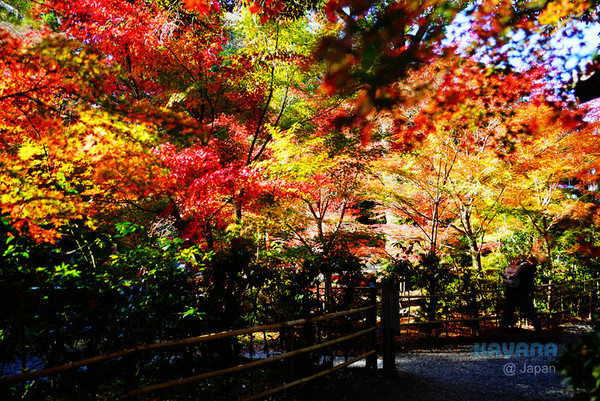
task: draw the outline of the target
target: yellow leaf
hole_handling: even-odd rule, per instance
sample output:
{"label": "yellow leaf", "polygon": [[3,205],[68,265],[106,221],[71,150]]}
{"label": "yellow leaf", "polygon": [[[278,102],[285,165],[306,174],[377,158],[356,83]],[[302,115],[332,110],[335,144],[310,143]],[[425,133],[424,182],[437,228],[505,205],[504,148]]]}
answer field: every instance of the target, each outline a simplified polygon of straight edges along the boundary
{"label": "yellow leaf", "polygon": [[21,160],[28,160],[34,158],[35,156],[39,156],[45,154],[43,146],[39,144],[35,144],[30,141],[27,141],[19,148],[18,155]]}

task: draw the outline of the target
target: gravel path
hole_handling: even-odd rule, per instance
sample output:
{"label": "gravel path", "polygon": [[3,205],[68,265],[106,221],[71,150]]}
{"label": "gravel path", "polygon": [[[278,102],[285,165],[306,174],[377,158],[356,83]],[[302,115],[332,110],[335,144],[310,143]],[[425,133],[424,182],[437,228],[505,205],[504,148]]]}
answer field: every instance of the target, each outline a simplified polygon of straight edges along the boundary
{"label": "gravel path", "polygon": [[566,400],[571,399],[571,394],[556,373],[553,365],[554,357],[536,356],[489,356],[475,355],[473,345],[469,346],[456,347],[422,351],[415,351],[397,355],[396,367],[400,374],[399,380],[401,383],[403,374],[420,385],[412,388],[412,392],[397,396],[392,394],[387,399],[400,400],[417,399],[424,400]]}
{"label": "gravel path", "polygon": [[[563,382],[563,378],[556,373],[552,363],[556,358],[552,356],[522,356],[510,355],[492,356],[475,352],[474,343],[463,342],[462,344],[446,345],[422,349],[398,352],[395,360],[397,373],[393,379],[384,379],[380,372],[371,373],[361,368],[348,368],[335,375],[301,387],[285,395],[284,399],[302,401],[312,400],[327,401],[369,401],[373,400],[406,401],[410,400],[427,401],[488,401],[497,400],[516,401],[520,400],[535,401],[566,401],[572,399],[572,393]],[[563,328],[552,342],[556,346],[559,356],[567,343],[574,340],[586,327]],[[522,341],[532,344],[531,339],[526,337]],[[511,338],[511,341],[518,342],[518,338]]]}

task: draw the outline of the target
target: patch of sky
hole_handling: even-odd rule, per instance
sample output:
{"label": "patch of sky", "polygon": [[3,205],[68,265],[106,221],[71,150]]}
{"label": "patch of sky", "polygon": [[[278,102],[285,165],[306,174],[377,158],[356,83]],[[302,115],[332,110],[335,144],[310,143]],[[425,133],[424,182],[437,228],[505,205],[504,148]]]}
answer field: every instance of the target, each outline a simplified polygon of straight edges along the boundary
{"label": "patch of sky", "polygon": [[473,18],[464,12],[459,14],[448,28],[443,45],[448,46],[456,46],[458,53],[466,56],[469,54],[485,64],[494,64],[494,54],[507,54],[507,60],[511,68],[521,71],[535,65],[539,66],[546,65],[550,70],[549,79],[562,83],[570,81],[574,75],[580,76],[584,74],[587,66],[593,58],[598,56],[600,45],[600,23],[585,23],[577,21],[571,21],[554,31],[549,38],[536,33],[528,35],[523,29],[508,32],[506,44],[499,46],[494,43],[477,46],[477,39],[471,28]]}

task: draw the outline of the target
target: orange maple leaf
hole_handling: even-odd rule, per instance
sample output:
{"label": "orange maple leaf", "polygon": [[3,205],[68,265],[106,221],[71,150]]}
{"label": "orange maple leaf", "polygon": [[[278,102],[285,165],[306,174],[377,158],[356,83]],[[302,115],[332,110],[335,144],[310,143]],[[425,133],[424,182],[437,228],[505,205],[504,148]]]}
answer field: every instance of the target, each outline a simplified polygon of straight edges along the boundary
{"label": "orange maple leaf", "polygon": [[249,9],[252,14],[256,14],[256,13],[260,12],[261,8],[260,4],[256,2],[253,2],[250,6],[250,8]]}
{"label": "orange maple leaf", "polygon": [[207,15],[210,11],[211,7],[211,1],[209,0],[185,0],[185,5],[187,9],[193,10],[197,12],[202,16],[203,16]]}

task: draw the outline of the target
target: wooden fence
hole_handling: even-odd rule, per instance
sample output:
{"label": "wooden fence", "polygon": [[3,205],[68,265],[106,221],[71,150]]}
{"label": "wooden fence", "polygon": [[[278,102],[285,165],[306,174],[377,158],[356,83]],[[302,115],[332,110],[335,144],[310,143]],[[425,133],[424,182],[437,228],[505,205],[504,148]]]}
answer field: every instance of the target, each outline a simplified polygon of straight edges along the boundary
{"label": "wooden fence", "polygon": [[[122,368],[112,373],[123,378],[121,390],[111,389],[109,395],[94,390],[94,396],[103,399],[138,399],[147,395],[166,394],[171,390],[190,385],[198,386],[194,391],[202,391],[201,382],[218,378],[238,376],[279,363],[278,370],[285,370],[283,384],[274,385],[262,383],[255,385],[251,378],[245,391],[227,395],[227,398],[247,401],[261,399],[331,373],[363,359],[368,369],[376,369],[378,349],[382,353],[384,375],[390,378],[395,370],[394,342],[397,335],[407,339],[411,328],[417,329],[417,338],[424,326],[449,333],[451,325],[461,325],[474,334],[479,334],[481,321],[498,321],[502,306],[502,288],[476,292],[428,295],[401,293],[396,279],[382,281],[381,292],[373,286],[361,290],[368,290],[367,305],[339,312],[279,323],[210,334],[173,341],[142,345],[112,353],[0,379],[0,391],[22,385],[24,394],[35,380],[45,378],[47,383],[56,383],[61,376],[100,364],[120,359]],[[140,363],[141,356],[148,353],[173,352],[193,354],[202,343],[242,337],[248,338],[248,355],[244,362],[158,383],[142,380],[144,371],[150,363]],[[575,317],[587,318],[598,309],[600,279],[538,286],[536,304],[541,315],[547,319]],[[361,344],[352,348],[361,350],[350,355],[346,345],[342,363],[326,367],[322,364],[319,372],[302,370],[307,358],[314,354],[331,355],[334,348],[359,340]],[[440,305],[440,312],[434,320],[424,320],[421,305],[433,300]],[[254,341],[256,333],[263,336],[265,355],[256,359]],[[274,346],[269,346],[267,333],[277,333],[285,346],[277,351]],[[50,392],[45,398],[64,399]]]}
{"label": "wooden fence", "polygon": [[538,287],[538,304],[544,308],[541,314],[548,317],[557,316],[561,318],[577,317],[591,319],[593,314],[598,312],[599,297],[600,289],[600,279],[592,279],[584,281],[542,285]]}
{"label": "wooden fence", "polygon": [[[260,326],[210,334],[173,341],[142,345],[105,355],[98,356],[54,367],[24,373],[0,379],[0,389],[4,389],[43,378],[53,378],[97,364],[117,360],[125,361],[126,371],[117,373],[125,374],[125,378],[134,376],[134,380],[125,380],[125,388],[119,393],[100,396],[101,399],[136,399],[141,396],[163,392],[174,388],[201,382],[213,378],[237,374],[283,361],[286,366],[286,383],[267,389],[256,394],[236,394],[235,399],[247,401],[261,399],[298,385],[326,375],[365,358],[367,368],[375,369],[377,365],[377,318],[376,289],[372,288],[368,297],[368,305],[354,309],[307,318]],[[155,383],[139,386],[140,378],[138,372],[144,369],[139,363],[139,356],[144,353],[178,349],[183,349],[187,352],[192,352],[194,346],[211,341],[229,339],[241,336],[250,336],[250,354],[246,363],[201,373],[160,383]],[[359,355],[349,356],[347,351],[344,356],[344,362],[337,365],[303,377],[298,377],[298,368],[301,356],[306,355],[358,339],[362,339],[362,345],[354,348],[363,348]],[[357,324],[347,324],[346,327],[359,327],[352,332],[340,334],[329,329],[324,337],[325,341],[308,345],[299,339],[298,333],[301,327],[305,333],[312,331],[320,322],[332,328],[331,322],[345,319]],[[254,358],[254,333],[263,333],[266,347],[268,332],[278,332],[285,340],[285,351],[280,353],[273,352],[260,359]],[[55,394],[47,397],[57,398]]]}
{"label": "wooden fence", "polygon": [[[396,328],[401,338],[408,339],[411,334],[416,334],[416,339],[426,329],[434,328],[445,333],[447,337],[452,330],[449,326],[459,327],[474,335],[481,334],[481,322],[494,322],[496,327],[501,317],[504,300],[504,288],[498,284],[497,288],[481,291],[462,293],[450,293],[430,295],[417,295],[407,292],[398,294],[400,321]],[[597,313],[599,305],[600,279],[593,279],[583,281],[560,283],[553,283],[537,286],[535,302],[540,317],[545,320],[547,324],[570,318],[590,319],[593,313]],[[436,315],[436,319],[427,319],[423,313],[423,305],[432,301],[438,303],[440,311]],[[520,319],[519,324],[525,323],[526,319]],[[447,307],[453,303],[454,307]],[[411,332],[411,328],[417,332]],[[466,334],[463,330],[460,334]]]}

